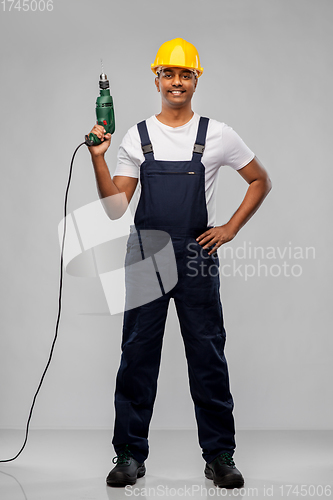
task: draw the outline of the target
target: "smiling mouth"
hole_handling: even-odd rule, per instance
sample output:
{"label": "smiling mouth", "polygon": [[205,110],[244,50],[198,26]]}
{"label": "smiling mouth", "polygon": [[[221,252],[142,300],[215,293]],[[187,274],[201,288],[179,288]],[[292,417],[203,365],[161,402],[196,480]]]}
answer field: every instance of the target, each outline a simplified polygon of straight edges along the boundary
{"label": "smiling mouth", "polygon": [[177,96],[181,95],[186,91],[181,90],[174,90],[170,91],[167,92],[170,92],[172,95]]}

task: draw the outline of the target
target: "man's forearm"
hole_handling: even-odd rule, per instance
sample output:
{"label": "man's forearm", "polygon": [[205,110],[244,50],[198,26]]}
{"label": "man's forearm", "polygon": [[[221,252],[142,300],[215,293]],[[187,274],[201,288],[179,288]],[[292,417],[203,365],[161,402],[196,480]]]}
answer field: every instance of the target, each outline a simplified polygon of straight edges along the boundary
{"label": "man's forearm", "polygon": [[117,187],[112,180],[109,170],[104,158],[104,155],[100,155],[98,156],[92,156],[92,161],[95,173],[96,181],[98,192],[100,199],[120,193]]}
{"label": "man's forearm", "polygon": [[271,189],[271,182],[269,178],[265,179],[259,179],[254,181],[250,184],[248,188],[245,196],[240,206],[227,223],[233,230],[237,234],[238,232],[254,214],[258,209]]}

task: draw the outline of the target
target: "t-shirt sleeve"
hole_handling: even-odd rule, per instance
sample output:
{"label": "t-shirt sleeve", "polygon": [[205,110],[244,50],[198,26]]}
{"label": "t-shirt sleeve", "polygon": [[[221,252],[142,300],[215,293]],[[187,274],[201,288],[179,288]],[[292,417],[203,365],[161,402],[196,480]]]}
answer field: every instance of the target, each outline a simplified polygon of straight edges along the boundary
{"label": "t-shirt sleeve", "polygon": [[223,165],[229,166],[236,170],[240,169],[247,165],[255,156],[255,155],[251,150],[244,142],[238,134],[229,126],[225,125],[222,130],[223,156]]}
{"label": "t-shirt sleeve", "polygon": [[117,155],[117,165],[115,171],[113,175],[126,176],[130,177],[139,178],[139,173],[140,159],[135,157],[135,150],[133,147],[130,131],[128,131],[124,137],[119,147]]}

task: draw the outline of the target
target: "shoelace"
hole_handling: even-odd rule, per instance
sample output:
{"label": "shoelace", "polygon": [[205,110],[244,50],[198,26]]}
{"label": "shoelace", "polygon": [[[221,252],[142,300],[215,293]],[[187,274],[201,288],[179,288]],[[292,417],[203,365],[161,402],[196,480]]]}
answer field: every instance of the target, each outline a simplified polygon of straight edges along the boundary
{"label": "shoelace", "polygon": [[235,466],[235,465],[234,461],[232,457],[229,453],[225,452],[218,457],[221,464],[222,463],[231,466]]}
{"label": "shoelace", "polygon": [[132,457],[132,453],[130,451],[128,447],[128,445],[126,445],[124,450],[123,450],[116,456],[112,459],[112,462],[120,465],[125,463],[129,461],[130,457]]}

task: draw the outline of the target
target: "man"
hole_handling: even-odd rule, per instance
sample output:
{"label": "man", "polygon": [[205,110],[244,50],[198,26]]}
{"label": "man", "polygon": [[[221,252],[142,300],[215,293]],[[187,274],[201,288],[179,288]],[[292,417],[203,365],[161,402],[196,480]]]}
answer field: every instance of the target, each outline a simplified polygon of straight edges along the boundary
{"label": "man", "polygon": [[[145,229],[164,230],[171,236],[179,279],[174,288],[151,302],[125,311],[124,318],[121,362],[117,376],[115,396],[116,416],[112,443],[117,454],[113,461],[116,465],[107,476],[107,484],[111,486],[134,484],[146,471],[144,462],[148,455],[148,431],[155,399],[165,321],[170,298],[174,299],[185,347],[191,394],[194,402],[199,441],[206,463],[204,475],[220,487],[232,488],[243,486],[245,480],[232,459],[235,448],[233,410],[233,399],[229,389],[228,369],[224,353],[226,335],[219,292],[219,273],[201,273],[202,265],[219,266],[216,251],[221,245],[232,240],[259,207],[272,187],[267,173],[253,153],[233,130],[223,123],[201,117],[192,111],[191,101],[202,71],[196,47],[180,38],[162,44],[151,67],[156,75],[155,82],[157,90],[161,94],[162,108],[160,113],[129,129],[119,149],[117,169],[112,180],[103,156],[110,144],[111,136],[101,126],[95,125],[92,130],[102,141],[102,145],[90,147],[100,198],[125,193],[129,204],[140,178],[141,193],[134,220],[137,235]],[[246,180],[249,186],[241,205],[226,224],[215,226],[215,195],[218,170],[221,165],[230,165]],[[194,249],[198,259],[191,261]]]}

